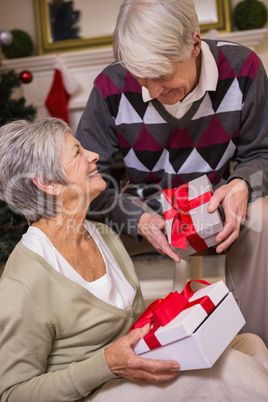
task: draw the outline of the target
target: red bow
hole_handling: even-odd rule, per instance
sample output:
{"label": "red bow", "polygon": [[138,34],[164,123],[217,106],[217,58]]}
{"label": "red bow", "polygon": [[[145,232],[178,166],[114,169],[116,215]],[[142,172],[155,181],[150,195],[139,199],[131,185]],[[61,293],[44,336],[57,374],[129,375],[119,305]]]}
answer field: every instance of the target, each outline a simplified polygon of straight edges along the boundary
{"label": "red bow", "polygon": [[181,293],[171,291],[165,299],[158,299],[149,305],[147,309],[142,314],[135,323],[131,326],[130,331],[142,327],[148,323],[151,325],[151,331],[143,338],[147,345],[151,350],[160,347],[161,345],[155,335],[156,330],[161,326],[165,326],[177,316],[180,312],[193,306],[193,305],[200,304],[208,314],[213,310],[215,306],[209,297],[205,296],[194,301],[188,302],[194,293],[191,288],[191,282],[198,282],[207,285],[211,285],[207,282],[202,280],[198,280],[194,281],[188,281],[185,287]]}
{"label": "red bow", "polygon": [[189,201],[188,198],[188,183],[174,189],[164,189],[163,193],[166,199],[173,208],[164,212],[165,221],[173,218],[171,232],[171,243],[173,247],[187,249],[186,238],[190,245],[198,252],[207,248],[207,244],[205,242],[198,234],[195,228],[189,211],[209,201],[212,195],[211,190]]}

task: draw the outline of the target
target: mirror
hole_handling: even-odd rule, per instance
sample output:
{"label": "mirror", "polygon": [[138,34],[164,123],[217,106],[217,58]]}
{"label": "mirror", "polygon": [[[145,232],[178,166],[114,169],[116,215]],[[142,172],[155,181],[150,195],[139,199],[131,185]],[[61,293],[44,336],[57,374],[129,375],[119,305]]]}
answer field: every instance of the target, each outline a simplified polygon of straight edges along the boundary
{"label": "mirror", "polygon": [[[38,51],[39,55],[45,54],[105,47],[112,46],[112,35],[115,25],[117,16],[122,0],[34,0],[36,23],[38,46]],[[194,0],[200,24],[202,34],[211,29],[216,29],[220,32],[231,32],[230,5],[230,0]]]}

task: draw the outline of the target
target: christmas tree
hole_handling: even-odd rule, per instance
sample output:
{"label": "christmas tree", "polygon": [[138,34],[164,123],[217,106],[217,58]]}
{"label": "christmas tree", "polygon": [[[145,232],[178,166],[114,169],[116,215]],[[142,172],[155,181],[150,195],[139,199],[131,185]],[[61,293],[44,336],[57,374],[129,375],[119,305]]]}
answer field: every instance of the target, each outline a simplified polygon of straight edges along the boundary
{"label": "christmas tree", "polygon": [[[12,121],[20,119],[31,121],[36,117],[36,109],[31,105],[26,105],[26,100],[22,97],[16,99],[12,98],[13,88],[20,87],[21,82],[14,70],[2,70],[0,62],[0,126]],[[0,201],[0,271],[14,247],[21,238],[22,234],[27,230],[28,225],[26,219],[18,210],[2,201]]]}
{"label": "christmas tree", "polygon": [[25,104],[26,100],[22,97],[15,99],[11,98],[13,89],[17,87],[20,87],[21,83],[17,75],[14,70],[8,70],[0,72],[0,126],[12,121],[16,120],[21,119],[32,121],[36,114],[36,109],[31,105],[26,106]]}

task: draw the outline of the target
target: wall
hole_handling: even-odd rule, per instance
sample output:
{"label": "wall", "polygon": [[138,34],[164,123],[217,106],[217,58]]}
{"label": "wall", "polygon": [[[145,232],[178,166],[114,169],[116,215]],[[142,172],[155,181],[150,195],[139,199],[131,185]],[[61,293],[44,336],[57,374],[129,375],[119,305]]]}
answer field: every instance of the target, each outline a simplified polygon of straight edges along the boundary
{"label": "wall", "polygon": [[35,21],[33,0],[0,0],[0,30],[7,30],[18,29],[25,30],[30,36],[33,40],[35,44],[35,54],[37,54],[36,45],[36,38]]}

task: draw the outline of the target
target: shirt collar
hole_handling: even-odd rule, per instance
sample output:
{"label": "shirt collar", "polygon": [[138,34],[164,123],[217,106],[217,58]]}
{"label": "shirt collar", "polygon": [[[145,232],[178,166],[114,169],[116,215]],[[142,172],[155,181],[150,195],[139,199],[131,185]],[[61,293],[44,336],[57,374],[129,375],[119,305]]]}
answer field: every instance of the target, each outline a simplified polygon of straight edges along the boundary
{"label": "shirt collar", "polygon": [[[186,96],[183,101],[184,104],[188,103],[193,102],[202,98],[202,97],[206,91],[215,91],[217,86],[218,78],[218,70],[216,62],[211,52],[207,43],[202,41],[201,49],[202,53],[202,61],[199,82],[195,89]],[[154,99],[150,97],[149,92],[145,87],[142,87],[142,93],[143,101],[147,102]],[[181,104],[180,100],[177,104]]]}

